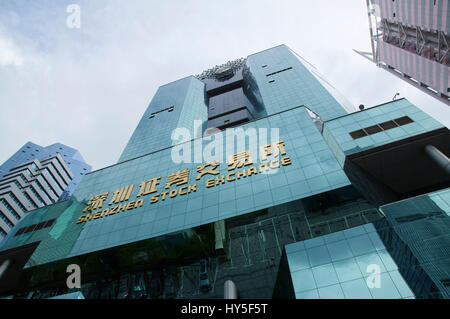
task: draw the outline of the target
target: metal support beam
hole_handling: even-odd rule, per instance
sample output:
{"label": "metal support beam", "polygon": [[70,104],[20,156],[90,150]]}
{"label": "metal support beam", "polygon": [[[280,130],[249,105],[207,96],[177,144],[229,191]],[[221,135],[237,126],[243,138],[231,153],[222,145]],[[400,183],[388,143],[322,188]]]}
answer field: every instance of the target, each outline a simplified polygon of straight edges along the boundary
{"label": "metal support beam", "polygon": [[233,281],[229,280],[227,280],[224,284],[224,299],[238,299],[237,296],[238,298],[237,288]]}
{"label": "metal support beam", "polygon": [[11,264],[13,262],[9,259],[5,260],[0,266],[0,279],[1,279]]}
{"label": "metal support beam", "polygon": [[429,156],[429,157],[433,159],[435,163],[441,167],[447,174],[449,177],[450,175],[450,159],[444,154],[440,151],[434,146],[429,144],[430,145],[426,145],[424,149],[425,151]]}

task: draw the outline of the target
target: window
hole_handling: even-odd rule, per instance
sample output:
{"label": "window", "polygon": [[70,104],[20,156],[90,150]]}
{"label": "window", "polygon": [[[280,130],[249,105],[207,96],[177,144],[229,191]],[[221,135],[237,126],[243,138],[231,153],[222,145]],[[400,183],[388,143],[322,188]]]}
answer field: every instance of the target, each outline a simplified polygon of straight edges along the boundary
{"label": "window", "polygon": [[359,130],[349,133],[353,139],[356,139],[361,138],[368,135],[367,134],[364,130]]}
{"label": "window", "polygon": [[27,193],[24,191],[22,192],[25,197],[31,205],[32,208],[37,208],[36,204],[34,202],[28,194],[29,193]]}
{"label": "window", "polygon": [[0,217],[11,229],[13,226],[12,222],[4,215],[4,214],[0,213]]}
{"label": "window", "polygon": [[24,212],[28,211],[27,210],[24,206],[11,191],[9,194],[10,197],[20,209]]}
{"label": "window", "polygon": [[380,126],[383,130],[387,130],[398,126],[394,121],[386,121],[388,122],[384,122],[379,124]]}
{"label": "window", "polygon": [[371,135],[369,134],[374,134],[382,131],[382,128],[377,125],[373,125],[375,126],[371,126],[364,129],[367,133],[367,134]]}
{"label": "window", "polygon": [[45,176],[43,174],[42,179],[45,185],[53,194],[57,199],[59,197],[54,189],[50,185],[47,181]]}
{"label": "window", "polygon": [[154,118],[156,114],[167,111],[168,112],[172,112],[174,110],[174,106],[173,105],[169,107],[161,110],[159,111],[154,112],[150,114],[149,118]]}
{"label": "window", "polygon": [[63,192],[63,190],[61,186],[59,184],[55,178],[55,177],[51,171],[51,170],[46,171],[48,172],[47,176],[49,177],[50,181],[54,183],[56,186],[57,190],[60,190],[58,191]]}
{"label": "window", "polygon": [[267,83],[271,83],[275,82],[275,80],[271,80]]}
{"label": "window", "polygon": [[268,77],[285,71],[293,69],[291,68],[293,67],[288,67],[288,68],[278,71],[265,75]]}
{"label": "window", "polygon": [[414,121],[407,116],[405,116],[394,120],[399,126],[405,125],[413,122]]}
{"label": "window", "polygon": [[37,187],[41,190],[44,195],[44,198],[50,202],[51,202],[51,201],[48,195],[47,196],[47,192],[44,189],[39,182],[35,182],[34,184],[38,186]]}
{"label": "window", "polygon": [[41,197],[36,191],[33,187],[31,187],[27,188],[31,190],[31,191],[41,204],[45,206],[46,205],[42,198]]}
{"label": "window", "polygon": [[15,234],[14,236],[18,236],[22,234],[36,231],[44,228],[51,227],[54,223],[55,219],[51,219],[51,220],[41,222],[37,224],[34,224],[20,228]]}
{"label": "window", "polygon": [[27,179],[22,175],[20,175],[20,178],[26,183],[28,183]]}
{"label": "window", "polygon": [[398,118],[390,121],[388,121],[368,127],[355,131],[349,133],[352,138],[355,139],[361,138],[365,136],[375,134],[379,132],[384,131],[400,126],[408,124],[414,122],[412,119],[407,116],[403,116],[405,117]]}
{"label": "window", "polygon": [[11,214],[18,220],[20,219],[20,217],[17,213],[7,201],[3,198],[1,200],[0,198],[0,203],[2,203]]}

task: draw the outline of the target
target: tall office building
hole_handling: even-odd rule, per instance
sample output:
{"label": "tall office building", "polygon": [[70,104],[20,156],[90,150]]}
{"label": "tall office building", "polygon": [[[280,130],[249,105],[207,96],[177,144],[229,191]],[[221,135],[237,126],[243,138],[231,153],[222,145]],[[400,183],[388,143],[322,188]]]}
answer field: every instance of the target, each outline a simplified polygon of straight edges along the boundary
{"label": "tall office building", "polygon": [[4,163],[0,167],[0,240],[4,238],[17,222],[23,217],[26,212],[49,205],[68,198],[86,173],[90,172],[91,166],[86,163],[77,150],[59,143],[44,147],[28,142]]}
{"label": "tall office building", "polygon": [[377,65],[450,106],[449,97],[450,93],[449,78],[450,53],[449,49],[450,39],[450,5],[448,0],[367,0],[372,48],[372,59]]}
{"label": "tall office building", "polygon": [[[89,298],[224,298],[224,283],[231,280],[237,290],[225,293],[246,298],[448,298],[448,281],[450,196],[448,166],[450,131],[404,98],[354,113],[341,102],[332,86],[310,65],[286,46],[280,45],[161,86],[141,118],[117,164],[88,173],[69,199],[37,210],[20,221],[0,247],[0,294],[21,298],[44,298],[71,293]],[[81,270],[81,288],[74,291],[66,287],[66,266],[77,263]]]}

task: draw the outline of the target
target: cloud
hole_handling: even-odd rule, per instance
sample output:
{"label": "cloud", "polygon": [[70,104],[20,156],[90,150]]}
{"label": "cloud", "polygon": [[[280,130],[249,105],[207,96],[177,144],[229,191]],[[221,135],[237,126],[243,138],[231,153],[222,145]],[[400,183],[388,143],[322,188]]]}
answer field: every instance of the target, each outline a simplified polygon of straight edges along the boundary
{"label": "cloud", "polygon": [[0,28],[0,66],[6,66],[10,65],[17,66],[23,66],[23,58],[19,48],[16,45],[12,39]]}

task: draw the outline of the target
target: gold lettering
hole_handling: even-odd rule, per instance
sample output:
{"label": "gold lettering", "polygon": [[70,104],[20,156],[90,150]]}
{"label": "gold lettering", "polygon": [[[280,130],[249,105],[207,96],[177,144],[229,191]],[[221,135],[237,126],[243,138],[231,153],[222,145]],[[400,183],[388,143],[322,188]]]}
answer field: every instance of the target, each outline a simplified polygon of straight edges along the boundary
{"label": "gold lettering", "polygon": [[235,172],[233,172],[229,173],[226,177],[226,180],[230,182],[235,180],[235,177],[231,178],[231,176],[234,176]]}
{"label": "gold lettering", "polygon": [[102,211],[98,211],[94,213],[93,219],[96,219],[102,217],[101,215]]}
{"label": "gold lettering", "polygon": [[284,140],[279,140],[281,141],[276,142],[271,145],[272,144],[265,145],[260,147],[260,151],[261,161],[265,161],[269,155],[274,155],[272,156],[277,157],[280,152],[282,156],[283,155],[287,154],[286,153],[284,146]]}
{"label": "gold lettering", "polygon": [[275,169],[275,168],[279,168],[279,164],[278,160],[272,160],[270,163],[270,168]]}
{"label": "gold lettering", "polygon": [[187,192],[183,192],[183,189],[187,189],[188,186],[184,186],[180,188],[179,193],[180,195],[184,195],[188,193]]}
{"label": "gold lettering", "polygon": [[243,168],[242,173],[239,171],[236,172],[237,178],[238,179],[240,179],[241,176],[245,178],[246,176],[246,170],[244,169]]}
{"label": "gold lettering", "polygon": [[84,211],[82,212],[95,210],[102,207],[104,201],[107,199],[109,192],[104,192],[106,193],[99,194],[91,197],[89,201],[88,206],[84,209],[82,210]]}
{"label": "gold lettering", "polygon": [[110,212],[109,215],[115,214],[117,212],[118,206],[113,206],[115,207],[112,207]]}
{"label": "gold lettering", "polygon": [[106,209],[102,211],[102,216],[101,217],[107,216],[109,212],[109,208],[106,208]]}
{"label": "gold lettering", "polygon": [[[219,161],[216,161],[212,162],[208,162],[204,164],[197,166],[197,172],[199,173],[196,178],[196,180],[198,180],[203,176],[207,174],[215,175],[219,174],[219,172],[215,170],[220,164],[220,162]],[[207,167],[210,167],[208,170]]]}
{"label": "gold lettering", "polygon": [[248,176],[250,176],[254,174],[257,174],[257,168],[252,166],[253,167],[248,168]]}
{"label": "gold lettering", "polygon": [[196,190],[197,184],[195,183],[196,184],[189,185],[188,192],[189,194],[191,191],[196,192]]}
{"label": "gold lettering", "polygon": [[139,207],[137,206],[142,207],[144,203],[144,200],[142,199],[140,199],[135,202],[136,204],[135,203],[135,208]]}
{"label": "gold lettering", "polygon": [[168,176],[165,188],[167,189],[170,188],[171,185],[175,183],[178,186],[189,183],[188,182],[189,176],[189,169],[186,168],[186,169],[178,171],[174,173],[172,173]]}
{"label": "gold lettering", "polygon": [[125,203],[120,205],[119,204],[117,213],[119,213],[123,211],[126,211],[127,207],[127,203]]}
{"label": "gold lettering", "polygon": [[174,189],[169,192],[169,197],[173,198],[173,197],[177,196],[178,192],[178,189]]}
{"label": "gold lettering", "polygon": [[146,181],[142,181],[139,186],[140,186],[140,189],[137,195],[137,197],[144,196],[158,191],[156,186],[160,184],[161,175],[160,177],[156,177],[148,180]]}
{"label": "gold lettering", "polygon": [[289,156],[282,158],[281,161],[282,165],[285,166],[293,164],[291,162],[291,160]]}
{"label": "gold lettering", "polygon": [[207,188],[214,187],[215,185],[215,183],[214,178],[211,178],[206,181],[206,186]]}
{"label": "gold lettering", "polygon": [[76,223],[78,224],[79,223],[85,222],[85,219],[84,219],[86,215],[81,215],[78,219]]}
{"label": "gold lettering", "polygon": [[216,177],[216,185],[219,185],[220,183],[224,184],[225,182],[225,176],[223,175],[219,178],[220,177]]}
{"label": "gold lettering", "polygon": [[233,170],[237,168],[241,168],[243,166],[247,166],[252,164],[253,162],[249,150],[245,151],[230,155],[228,158],[228,170]]}
{"label": "gold lettering", "polygon": [[262,163],[259,167],[259,171],[260,173],[262,172],[262,168],[265,167],[265,171],[268,171],[269,169],[268,165],[266,163]]}
{"label": "gold lettering", "polygon": [[135,208],[135,201],[132,201],[128,203],[127,206],[127,210],[130,210]]}
{"label": "gold lettering", "polygon": [[166,191],[166,192],[161,193],[161,200],[164,201],[166,197],[166,196],[169,192]]}
{"label": "gold lettering", "polygon": [[151,201],[150,204],[152,204],[158,202],[160,194],[154,194],[156,195],[152,195]]}
{"label": "gold lettering", "polygon": [[113,194],[113,197],[111,201],[110,201],[108,205],[116,204],[121,202],[129,200],[130,197],[133,189],[134,187],[134,183],[133,185],[129,185],[116,190]]}

